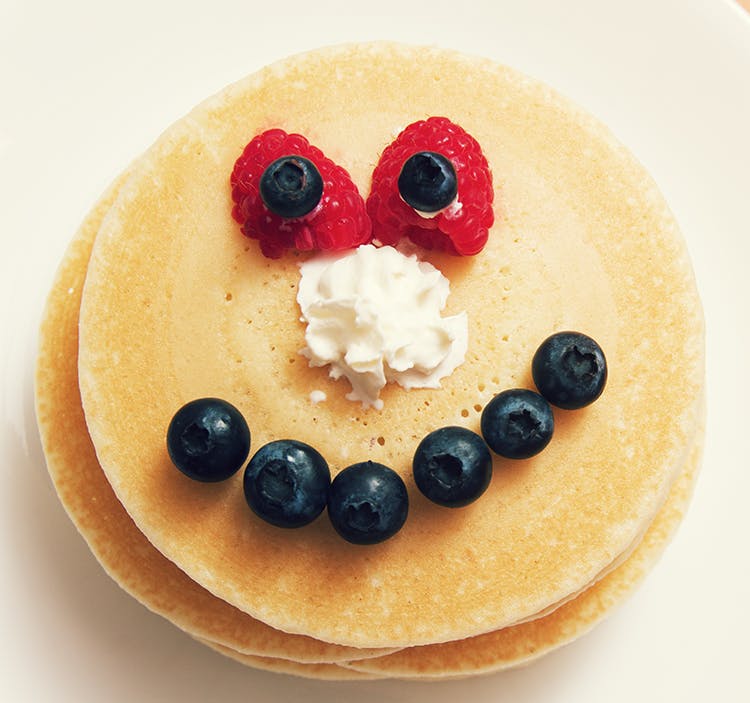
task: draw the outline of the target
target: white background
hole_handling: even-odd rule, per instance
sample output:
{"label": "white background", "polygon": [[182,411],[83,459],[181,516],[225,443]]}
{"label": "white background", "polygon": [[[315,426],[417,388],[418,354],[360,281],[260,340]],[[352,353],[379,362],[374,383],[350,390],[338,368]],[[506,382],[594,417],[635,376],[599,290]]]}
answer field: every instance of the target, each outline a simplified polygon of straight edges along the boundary
{"label": "white background", "polygon": [[[750,219],[750,17],[729,0],[559,0],[412,3],[373,0],[358,11],[351,2],[267,2],[210,0],[204,3],[131,0],[127,2],[0,0],[0,303],[2,311],[2,456],[0,460],[0,559],[0,700],[5,701],[338,701],[483,702],[750,701],[748,678],[750,487],[748,454]],[[704,467],[688,517],[662,560],[635,596],[590,634],[524,670],[441,684],[389,682],[325,683],[254,671],[208,651],[128,597],[103,573],[61,508],[45,470],[33,410],[32,376],[39,316],[53,273],[70,237],[104,187],[169,124],[228,83],[284,55],[332,43],[379,38],[443,45],[498,59],[549,83],[603,119],[652,172],[678,217],[692,253],[708,320],[709,429]]]}

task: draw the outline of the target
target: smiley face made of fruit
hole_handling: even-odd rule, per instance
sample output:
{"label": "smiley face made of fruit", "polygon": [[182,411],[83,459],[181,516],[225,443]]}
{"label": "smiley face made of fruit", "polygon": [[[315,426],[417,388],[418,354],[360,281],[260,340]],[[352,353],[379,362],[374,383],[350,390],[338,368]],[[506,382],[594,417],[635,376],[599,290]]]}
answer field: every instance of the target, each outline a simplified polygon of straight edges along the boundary
{"label": "smiley face made of fruit", "polygon": [[[298,299],[310,331],[318,332],[318,346],[328,349],[328,356],[316,356],[310,336],[305,352],[312,365],[331,365],[331,377],[346,376],[354,387],[348,398],[378,407],[377,390],[392,379],[407,387],[432,387],[461,362],[460,320],[439,318],[447,293],[447,280],[430,264],[396,249],[405,240],[423,251],[438,250],[459,256],[476,256],[482,251],[494,220],[492,172],[478,142],[446,117],[433,117],[408,125],[383,152],[373,172],[371,190],[365,202],[348,173],[300,135],[273,128],[253,138],[236,161],[231,177],[233,216],[245,236],[257,240],[264,256],[277,259],[288,249],[325,252],[324,263],[311,266],[313,282],[329,290],[329,305],[322,304],[313,290],[306,301],[301,283]],[[412,465],[416,486],[429,500],[452,509],[472,503],[483,494],[492,479],[492,453],[510,459],[528,459],[545,449],[555,428],[550,404],[569,410],[585,407],[601,396],[607,379],[606,357],[596,341],[581,332],[563,331],[544,339],[530,362],[536,391],[519,387],[499,392],[481,411],[481,435],[459,426],[436,427],[415,448]],[[326,508],[334,528],[348,543],[377,544],[396,534],[407,519],[409,500],[403,478],[383,464],[365,460],[342,469],[333,480],[326,459],[310,445],[293,439],[273,440],[256,451],[245,468],[243,484],[247,504],[258,517],[280,528],[299,528],[315,520]],[[167,448],[174,465],[192,479],[205,482],[225,481],[242,467],[250,453],[251,433],[244,416],[233,406],[220,398],[199,398],[178,409],[167,430]],[[430,366],[424,350],[435,341],[441,349]],[[393,352],[371,351],[373,335],[376,345],[392,345]],[[343,293],[331,294],[341,280],[352,284]],[[396,340],[385,341],[381,328]]]}

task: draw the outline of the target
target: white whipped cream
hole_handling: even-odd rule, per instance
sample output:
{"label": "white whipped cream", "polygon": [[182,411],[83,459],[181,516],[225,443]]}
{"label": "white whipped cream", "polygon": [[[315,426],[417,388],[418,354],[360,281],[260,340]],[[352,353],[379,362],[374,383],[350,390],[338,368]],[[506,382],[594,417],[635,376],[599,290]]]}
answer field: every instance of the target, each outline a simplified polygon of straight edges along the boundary
{"label": "white whipped cream", "polygon": [[441,317],[449,292],[449,281],[431,264],[419,261],[415,255],[407,256],[389,246],[362,245],[354,251],[341,255],[326,255],[303,262],[297,300],[307,326],[305,337],[307,346],[300,352],[308,358],[310,366],[320,367],[330,365],[330,376],[335,379],[345,376],[353,388],[346,398],[379,409],[384,406],[378,395],[387,382],[395,381],[405,388],[438,388],[441,380],[463,362],[468,344],[468,324],[465,312],[449,317]]}

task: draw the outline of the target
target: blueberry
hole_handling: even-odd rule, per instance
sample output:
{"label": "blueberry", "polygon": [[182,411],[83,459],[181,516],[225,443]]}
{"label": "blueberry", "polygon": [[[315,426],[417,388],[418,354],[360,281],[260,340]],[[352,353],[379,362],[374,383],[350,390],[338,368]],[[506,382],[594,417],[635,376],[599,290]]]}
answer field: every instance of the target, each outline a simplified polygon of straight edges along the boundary
{"label": "blueberry", "polygon": [[177,468],[192,479],[205,482],[215,482],[225,480],[237,472],[247,457],[250,449],[250,432],[247,424],[240,412],[231,404],[221,399],[208,397],[193,400],[179,409],[170,422],[167,432],[167,450],[172,461]]}
{"label": "blueberry", "polygon": [[595,401],[602,394],[607,378],[607,366],[604,353],[596,341],[584,334],[572,331],[565,331],[551,335],[540,346],[532,359],[532,375],[538,390],[550,403],[564,409],[579,409]]}
{"label": "blueberry", "polygon": [[481,432],[489,447],[496,453],[504,457],[514,459],[523,459],[531,457],[543,450],[551,439],[554,427],[554,422],[551,408],[547,401],[539,394],[527,389],[510,389],[497,394],[485,407],[481,416]]}
{"label": "blueberry", "polygon": [[418,211],[429,213],[438,212],[452,203],[457,196],[457,179],[455,170],[451,161],[439,153],[427,151],[423,151],[415,154],[405,161],[398,179],[398,187],[400,195],[405,202]]}
{"label": "blueberry", "polygon": [[323,191],[323,180],[317,168],[309,159],[296,155],[289,155],[275,160],[262,173],[259,187],[261,198],[268,209],[283,218],[298,218],[310,213],[320,202]]}
{"label": "blueberry", "polygon": [[459,507],[467,505],[477,499],[488,487],[492,474],[492,458],[488,447],[480,436],[466,428],[450,426],[433,431],[424,438],[418,446],[413,459],[413,473],[417,486],[426,497],[434,502],[447,507]]}
{"label": "blueberry", "polygon": [[328,465],[322,456],[311,446],[297,440],[277,440],[262,446],[253,456],[245,470],[243,484],[245,497],[249,506],[259,517],[276,526],[288,528],[300,527],[313,521],[326,507],[331,478]]}
{"label": "blueberry", "polygon": [[336,475],[331,484],[328,506],[328,515],[335,530],[346,540],[355,544],[373,544],[381,542],[395,535],[404,524],[408,511],[408,494],[404,482],[396,472],[382,464],[368,461],[354,464],[346,468]]}

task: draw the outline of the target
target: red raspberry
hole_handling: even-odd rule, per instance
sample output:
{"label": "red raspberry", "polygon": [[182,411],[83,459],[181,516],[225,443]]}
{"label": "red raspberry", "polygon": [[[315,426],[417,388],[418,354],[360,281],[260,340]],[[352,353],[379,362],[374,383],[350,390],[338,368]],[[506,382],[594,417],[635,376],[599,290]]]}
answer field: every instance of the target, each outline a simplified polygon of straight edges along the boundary
{"label": "red raspberry", "polygon": [[[459,126],[444,117],[432,117],[407,126],[384,151],[373,173],[371,191],[366,204],[373,226],[373,236],[383,244],[396,244],[403,236],[428,249],[437,249],[460,255],[475,255],[484,247],[494,220],[492,205],[494,194],[490,169],[477,141]],[[432,217],[423,217],[400,197],[398,186],[398,178],[405,161],[420,150],[440,153],[451,161],[456,172],[458,190],[455,204],[447,207]]]}
{"label": "red raspberry", "polygon": [[[324,250],[339,250],[352,248],[371,240],[371,223],[367,215],[363,199],[346,170],[336,164],[299,134],[288,134],[280,129],[271,129],[260,134],[249,142],[236,162],[230,180],[234,205],[231,216],[240,223],[243,234],[259,241],[262,253],[268,258],[279,258],[289,248],[305,251],[317,249]],[[313,162],[323,178],[323,194],[320,202],[309,214],[296,218],[285,218],[269,210],[262,200],[259,188],[261,176],[268,165],[279,158],[292,155],[301,156]]]}

